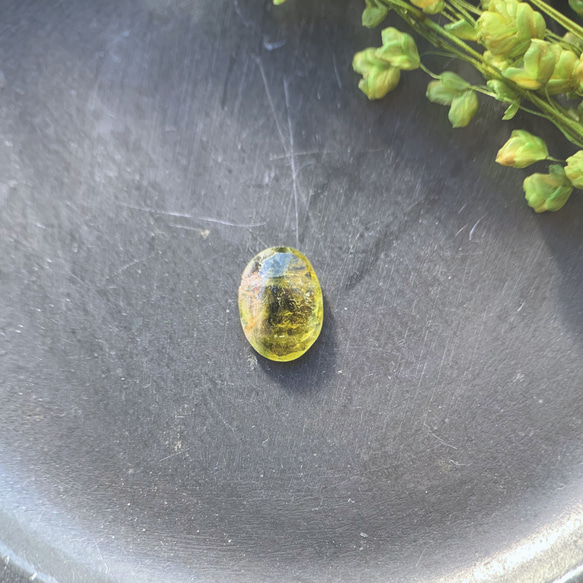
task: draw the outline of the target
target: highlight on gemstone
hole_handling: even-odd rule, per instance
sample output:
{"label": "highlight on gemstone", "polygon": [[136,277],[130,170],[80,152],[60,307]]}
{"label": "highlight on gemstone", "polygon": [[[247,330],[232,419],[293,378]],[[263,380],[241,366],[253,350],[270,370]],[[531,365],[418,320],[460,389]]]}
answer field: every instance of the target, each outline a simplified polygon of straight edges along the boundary
{"label": "highlight on gemstone", "polygon": [[268,359],[276,361],[289,361],[299,358],[310,348],[319,336],[323,322],[323,300],[321,288],[315,272],[309,261],[301,252],[289,247],[271,247],[257,254],[248,264],[243,273],[238,295],[238,302],[241,322],[246,338],[257,352]]}

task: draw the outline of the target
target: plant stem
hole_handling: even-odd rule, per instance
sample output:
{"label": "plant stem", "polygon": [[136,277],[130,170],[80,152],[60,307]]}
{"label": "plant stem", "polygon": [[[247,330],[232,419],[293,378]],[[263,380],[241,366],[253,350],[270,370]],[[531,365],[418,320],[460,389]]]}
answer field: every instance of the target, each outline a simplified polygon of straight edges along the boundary
{"label": "plant stem", "polygon": [[[471,15],[466,5],[467,3],[462,0],[450,0],[451,4],[463,17],[463,18],[473,26],[475,26],[475,19]],[[474,13],[478,13],[479,16],[482,12],[478,10],[476,12],[474,9]]]}
{"label": "plant stem", "polygon": [[482,10],[470,3],[465,0],[451,0],[451,3],[459,9],[461,10],[462,6],[466,11],[476,14],[478,17],[482,14]]}
{"label": "plant stem", "polygon": [[549,5],[543,0],[529,0],[531,3],[552,18],[566,30],[571,32],[583,40],[583,27],[579,25],[557,10]]}
{"label": "plant stem", "polygon": [[583,126],[571,118],[556,102],[550,103],[535,93],[528,92],[528,97],[532,102],[535,105],[553,122],[570,141],[579,147],[583,149]]}

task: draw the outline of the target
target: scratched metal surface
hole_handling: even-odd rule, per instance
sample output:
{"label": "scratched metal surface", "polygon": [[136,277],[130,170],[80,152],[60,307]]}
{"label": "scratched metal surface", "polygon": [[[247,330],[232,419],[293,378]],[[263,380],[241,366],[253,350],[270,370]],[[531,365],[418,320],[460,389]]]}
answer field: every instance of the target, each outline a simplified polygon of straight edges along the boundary
{"label": "scratched metal surface", "polygon": [[[349,65],[354,51],[379,40],[358,26],[360,2],[295,1],[273,10],[264,0],[3,0],[0,21],[0,290],[0,552],[3,580],[82,581],[270,582],[505,581],[575,581],[583,558],[583,486],[581,242],[583,203],[575,197],[561,214],[536,217],[521,200],[521,173],[494,166],[492,156],[514,126],[495,123],[499,111],[486,104],[470,130],[450,131],[444,109],[425,103],[423,74],[404,74],[400,88],[384,103],[371,104],[359,93]],[[236,294],[242,268],[257,251],[276,244],[297,245],[313,262],[326,296],[326,320],[321,339],[301,361],[280,365],[260,360],[246,343],[238,321]],[[561,143],[551,129],[520,118],[517,123]]]}

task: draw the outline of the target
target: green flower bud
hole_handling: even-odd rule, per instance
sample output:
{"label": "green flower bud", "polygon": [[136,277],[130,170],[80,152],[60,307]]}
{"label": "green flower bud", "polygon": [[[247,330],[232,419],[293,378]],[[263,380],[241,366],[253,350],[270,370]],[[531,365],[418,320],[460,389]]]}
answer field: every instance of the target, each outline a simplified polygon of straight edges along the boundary
{"label": "green flower bud", "polygon": [[462,78],[458,75],[452,72],[446,71],[439,76],[439,80],[432,81],[428,84],[426,96],[431,102],[443,105],[451,105],[454,98],[459,96],[469,89],[470,85]]}
{"label": "green flower bud", "polygon": [[543,39],[546,29],[545,21],[541,14],[533,10],[528,3],[515,0],[491,0],[477,22],[478,30],[478,41],[495,56],[502,56],[508,59],[512,59],[522,56],[527,49],[531,39]]}
{"label": "green flower bud", "polygon": [[583,40],[576,35],[570,32],[566,32],[562,37],[565,42],[572,46],[575,51],[579,54],[583,51]]}
{"label": "green flower bud", "polygon": [[488,10],[483,13],[478,20],[478,35],[477,40],[493,54],[497,56],[504,55],[508,55],[513,48],[517,45],[515,37],[516,31],[513,20],[504,15]]}
{"label": "green flower bud", "polygon": [[478,31],[476,27],[472,26],[469,22],[462,18],[461,20],[451,23],[445,25],[444,28],[458,38],[465,40],[476,41],[477,39]]}
{"label": "green flower bud", "polygon": [[576,89],[577,84],[575,76],[575,68],[578,63],[578,59],[573,51],[563,48],[557,44],[552,44],[551,48],[554,54],[556,63],[551,77],[545,86],[549,94],[553,95],[570,92]]}
{"label": "green flower bud", "polygon": [[564,170],[566,175],[569,179],[575,188],[583,189],[583,150],[580,150],[566,160],[567,164]]}
{"label": "green flower bud", "polygon": [[427,14],[436,14],[442,11],[445,6],[445,0],[411,0],[412,4],[421,9]]}
{"label": "green flower bud", "polygon": [[569,0],[569,5],[572,10],[577,14],[580,16],[583,16],[583,1],[581,0]]}
{"label": "green flower bud", "polygon": [[453,128],[466,127],[477,112],[479,106],[476,94],[473,90],[466,90],[464,93],[453,98],[450,108],[448,116]]}
{"label": "green flower bud", "polygon": [[353,69],[358,73],[363,75],[363,79],[359,82],[359,87],[367,96],[370,100],[380,99],[397,87],[400,77],[400,70],[393,67],[385,61],[378,59],[375,55],[377,48],[369,48],[356,54],[353,60]]}
{"label": "green flower bud", "polygon": [[576,64],[574,68],[574,72],[573,76],[574,76],[575,89],[579,94],[583,94],[583,61],[579,60]]}
{"label": "green flower bud", "polygon": [[508,67],[502,72],[504,77],[512,81],[522,88],[529,90],[534,90],[539,89],[545,85],[552,75],[555,65],[555,56],[551,48],[550,44],[545,41],[533,39],[522,60],[522,67]]}
{"label": "green flower bud", "polygon": [[429,83],[426,92],[426,96],[431,102],[446,106],[451,105],[453,99],[457,94],[457,92],[453,92],[445,88],[441,82],[441,81],[436,80]]}
{"label": "green flower bud", "polygon": [[284,3],[287,0],[273,0],[273,4],[275,5],[279,5]]}
{"label": "green flower bud", "polygon": [[375,55],[377,58],[387,62],[394,67],[403,70],[413,70],[419,68],[420,62],[419,54],[414,40],[409,34],[403,33],[394,28],[390,27],[382,30],[382,40],[383,46],[376,51]]}
{"label": "green flower bud", "polygon": [[543,39],[546,31],[546,26],[544,18],[539,12],[534,11],[530,4],[526,2],[519,2],[517,5],[516,17],[517,31],[518,38],[522,41],[528,41],[532,39]]}
{"label": "green flower bud", "polygon": [[363,12],[362,17],[362,25],[368,28],[374,28],[381,24],[389,12],[389,8],[384,4],[378,0],[366,0],[366,7]]}
{"label": "green flower bud", "polygon": [[567,177],[562,167],[558,165],[550,165],[548,174],[535,173],[524,180],[523,185],[526,200],[529,205],[535,212],[540,213],[547,211],[557,211],[562,208],[567,201],[573,189],[573,186]]}
{"label": "green flower bud", "polygon": [[524,168],[538,161],[547,159],[549,155],[547,147],[544,141],[540,138],[535,136],[524,130],[514,130],[510,138],[497,153],[496,162],[501,165],[517,168]]}

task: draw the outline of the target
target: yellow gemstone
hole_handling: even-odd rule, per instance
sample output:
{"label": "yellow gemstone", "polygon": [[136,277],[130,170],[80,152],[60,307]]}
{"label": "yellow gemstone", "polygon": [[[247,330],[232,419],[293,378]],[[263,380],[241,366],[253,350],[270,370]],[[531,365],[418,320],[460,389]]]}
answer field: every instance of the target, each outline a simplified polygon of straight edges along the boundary
{"label": "yellow gemstone", "polygon": [[289,361],[299,358],[308,350],[319,336],[323,321],[323,300],[321,288],[317,276],[307,258],[300,252],[289,247],[274,247],[262,251],[249,262],[243,273],[238,295],[238,300],[241,322],[246,338],[257,352],[266,358],[277,361]]}

